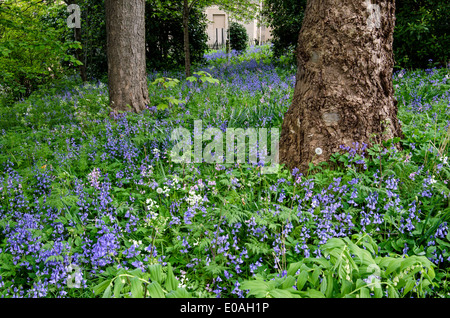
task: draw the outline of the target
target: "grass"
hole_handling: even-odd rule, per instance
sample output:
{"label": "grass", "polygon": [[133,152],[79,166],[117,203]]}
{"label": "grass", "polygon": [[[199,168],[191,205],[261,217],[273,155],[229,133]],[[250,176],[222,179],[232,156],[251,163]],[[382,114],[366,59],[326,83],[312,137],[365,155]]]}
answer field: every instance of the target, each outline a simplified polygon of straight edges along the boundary
{"label": "grass", "polygon": [[[243,55],[234,55],[229,61],[220,51],[207,55],[208,64],[195,67],[197,71],[209,72],[220,84],[187,80],[179,73],[162,72],[149,74],[149,83],[160,77],[178,79],[179,83],[170,88],[149,84],[151,104],[142,114],[123,114],[112,120],[108,115],[107,86],[100,82],[81,85],[69,80],[58,87],[37,92],[28,99],[0,110],[0,264],[0,296],[5,297],[117,297],[426,297],[449,297],[448,272],[450,237],[448,230],[449,209],[449,71],[445,69],[402,71],[395,74],[394,83],[404,135],[402,152],[382,143],[358,153],[359,145],[334,155],[330,163],[313,167],[307,176],[281,169],[275,174],[263,174],[257,164],[176,164],[168,157],[174,143],[169,133],[180,126],[194,132],[194,120],[202,119],[204,128],[279,128],[291,101],[296,68],[282,61],[273,61],[269,46],[252,48]],[[166,108],[158,110],[158,104],[168,102]]]}

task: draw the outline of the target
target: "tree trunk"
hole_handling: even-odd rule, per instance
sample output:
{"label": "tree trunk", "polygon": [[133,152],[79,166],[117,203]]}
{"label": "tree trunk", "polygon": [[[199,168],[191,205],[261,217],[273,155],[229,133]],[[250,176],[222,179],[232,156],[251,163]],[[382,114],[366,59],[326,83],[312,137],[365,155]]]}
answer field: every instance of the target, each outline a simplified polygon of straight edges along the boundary
{"label": "tree trunk", "polygon": [[[378,142],[402,136],[401,127],[397,117],[397,103],[393,95],[392,73],[394,64],[392,47],[395,18],[395,7],[394,0],[378,1],[373,5],[370,0],[349,0],[345,1],[331,0],[308,0],[304,18],[298,40],[297,57],[298,67],[293,101],[283,121],[280,142],[280,163],[285,164],[292,169],[296,167],[303,173],[307,172],[310,161],[315,164],[329,159],[332,154],[339,151],[341,144],[355,148],[354,143],[371,145]],[[371,137],[376,133],[376,141]]]}
{"label": "tree trunk", "polygon": [[105,0],[106,17],[107,39],[108,73],[110,105],[114,113],[121,111],[131,111],[138,112],[142,111],[149,102],[148,86],[146,72],[145,35],[145,0]]}
{"label": "tree trunk", "polygon": [[189,9],[188,0],[184,0],[183,5],[183,22],[184,42],[185,64],[185,71],[186,77],[192,76],[191,75],[191,69],[190,54],[189,33]]}

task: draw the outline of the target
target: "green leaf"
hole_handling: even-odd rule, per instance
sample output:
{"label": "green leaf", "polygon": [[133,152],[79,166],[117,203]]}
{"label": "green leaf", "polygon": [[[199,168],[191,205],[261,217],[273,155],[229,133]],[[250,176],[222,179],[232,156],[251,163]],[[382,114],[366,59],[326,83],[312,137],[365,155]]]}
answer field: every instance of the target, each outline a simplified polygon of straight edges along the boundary
{"label": "green leaf", "polygon": [[322,279],[322,281],[320,285],[320,292],[324,294],[326,293],[327,287],[327,278],[325,275]]}
{"label": "green leaf", "polygon": [[120,298],[120,293],[124,285],[124,284],[121,277],[117,277],[114,282],[114,297],[116,298]]}
{"label": "green leaf", "polygon": [[374,290],[374,294],[375,298],[382,298],[383,296],[383,292],[381,286],[382,285],[375,285]]}
{"label": "green leaf", "polygon": [[331,273],[328,272],[327,275],[327,287],[325,291],[325,295],[327,298],[331,298],[333,293],[334,285],[333,277]]}
{"label": "green leaf", "polygon": [[350,294],[352,291],[352,283],[346,280],[344,280],[342,281],[341,290],[341,295],[344,296]]}
{"label": "green leaf", "polygon": [[154,282],[148,285],[148,287],[149,293],[151,298],[165,298],[165,296],[164,292],[159,283],[155,282]]}
{"label": "green leaf", "polygon": [[400,266],[402,262],[402,259],[392,259],[387,267],[386,272],[385,270],[385,275],[388,275],[393,272],[397,270]]}
{"label": "green leaf", "polygon": [[399,297],[398,293],[394,287],[390,285],[388,288],[388,297],[391,298],[399,298]]}
{"label": "green leaf", "polygon": [[304,270],[300,272],[300,273],[297,277],[297,290],[302,290],[307,280],[309,275],[308,271]]}
{"label": "green leaf", "polygon": [[314,289],[308,289],[304,295],[310,298],[325,298],[325,295],[319,291]]}
{"label": "green leaf", "polygon": [[286,289],[291,288],[294,286],[296,280],[295,279],[293,276],[288,276],[286,277],[285,277],[284,281],[281,287],[282,289]]}
{"label": "green leaf", "polygon": [[294,276],[301,267],[303,265],[302,262],[298,262],[296,263],[291,263],[287,271],[287,275],[290,276]]}
{"label": "green leaf", "polygon": [[95,295],[99,295],[101,293],[110,285],[112,280],[105,280],[94,287],[93,290]]}
{"label": "green leaf", "polygon": [[102,298],[111,298],[111,285],[108,285],[108,286],[105,290],[103,294]]}
{"label": "green leaf", "polygon": [[299,297],[288,290],[284,289],[274,289],[269,291],[269,296],[271,296],[273,298],[290,298]]}
{"label": "green leaf", "polygon": [[261,279],[258,279],[254,280],[241,282],[241,289],[244,290],[249,290],[249,295],[253,295],[258,298],[266,298],[266,296],[270,288],[269,284]]}
{"label": "green leaf", "polygon": [[415,281],[411,279],[408,279],[408,280],[405,285],[403,293],[404,296],[413,289],[415,285]]}
{"label": "green leaf", "polygon": [[179,284],[178,280],[174,276],[172,268],[170,264],[168,264],[168,270],[166,279],[165,284],[165,288],[169,291],[175,290],[178,288]]}
{"label": "green leaf", "polygon": [[179,288],[176,290],[174,290],[166,294],[166,298],[190,298],[193,296],[183,288]]}
{"label": "green leaf", "polygon": [[371,298],[370,294],[370,290],[368,288],[364,287],[363,286],[360,290],[360,298]]}
{"label": "green leaf", "polygon": [[138,277],[133,277],[131,280],[131,293],[133,298],[143,298],[143,292],[142,283]]}
{"label": "green leaf", "polygon": [[169,107],[167,106],[169,105],[162,103],[160,103],[157,107],[158,110],[163,110]]}
{"label": "green leaf", "polygon": [[311,282],[312,286],[316,286],[321,270],[319,268],[315,268],[311,275],[310,274],[309,281]]}

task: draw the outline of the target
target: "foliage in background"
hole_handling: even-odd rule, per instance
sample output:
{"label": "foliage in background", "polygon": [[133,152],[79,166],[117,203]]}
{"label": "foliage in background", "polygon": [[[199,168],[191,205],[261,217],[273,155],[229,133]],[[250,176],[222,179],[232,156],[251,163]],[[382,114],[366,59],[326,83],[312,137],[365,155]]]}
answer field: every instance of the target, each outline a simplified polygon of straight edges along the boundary
{"label": "foliage in background", "polygon": [[[440,65],[444,66],[449,62],[450,32],[449,14],[450,10],[450,3],[445,0],[408,0],[406,1],[396,1],[396,25],[394,35],[394,54],[397,68],[423,68]],[[295,62],[294,51],[296,46],[306,4],[306,0],[264,0],[263,15],[268,24],[272,28],[274,56],[279,57],[286,54]]]}
{"label": "foliage in background", "polygon": [[236,22],[231,22],[228,30],[230,39],[230,45],[231,49],[238,51],[236,52],[241,52],[245,50],[248,46],[249,37],[245,28],[243,25]]}
{"label": "foliage in background", "polygon": [[263,13],[264,19],[272,30],[273,53],[276,58],[286,54],[295,63],[295,58],[294,53],[297,46],[297,41],[303,18],[306,0],[264,0]]}
{"label": "foliage in background", "polygon": [[[184,62],[182,19],[182,3],[165,0],[146,0],[146,26],[147,68],[151,70],[159,70],[179,68]],[[82,62],[86,65],[88,77],[92,79],[104,79],[107,74],[106,34],[104,0],[79,0],[81,15],[81,26]],[[191,57],[192,63],[202,63],[203,55],[207,49],[206,18],[200,9],[194,7],[190,16],[190,37]],[[66,6],[63,6],[59,13],[59,18],[65,20],[67,16]],[[74,38],[73,30],[68,29],[64,35],[66,41]]]}
{"label": "foliage in background", "polygon": [[[147,53],[147,66],[149,70],[170,70],[177,69],[183,66],[185,57],[184,48],[182,18],[182,1],[177,2],[165,0],[147,0],[146,5],[146,31]],[[189,36],[190,56],[191,64],[196,64],[204,62],[204,54],[208,48],[206,43],[208,38],[206,31],[206,16],[201,8],[194,6],[191,10],[189,16]]]}
{"label": "foliage in background", "polygon": [[63,41],[61,37],[67,24],[65,19],[56,23],[51,22],[57,15],[58,9],[63,6],[51,3],[42,3],[42,1],[17,1],[5,0],[0,7],[0,103],[10,104],[14,101],[28,96],[40,86],[70,74],[69,70],[64,64],[77,64],[79,63],[68,50],[78,48],[79,44],[72,41]]}
{"label": "foliage in background", "polygon": [[396,26],[394,34],[394,51],[396,62],[398,68],[423,68],[440,65],[445,66],[450,60],[450,20],[449,16],[450,8],[450,2],[446,0],[405,0],[401,1],[396,1]]}
{"label": "foliage in background", "polygon": [[[107,47],[106,27],[105,23],[106,19],[104,0],[79,0],[75,3],[80,6],[81,20],[80,38],[82,47],[80,60],[85,66],[88,80],[98,79],[102,79],[106,77],[108,68],[107,61]],[[74,30],[66,27],[64,35],[64,41],[72,41],[75,37]],[[62,6],[58,16],[61,21],[65,21],[68,17],[67,6]],[[74,55],[76,51],[72,50],[68,52]]]}

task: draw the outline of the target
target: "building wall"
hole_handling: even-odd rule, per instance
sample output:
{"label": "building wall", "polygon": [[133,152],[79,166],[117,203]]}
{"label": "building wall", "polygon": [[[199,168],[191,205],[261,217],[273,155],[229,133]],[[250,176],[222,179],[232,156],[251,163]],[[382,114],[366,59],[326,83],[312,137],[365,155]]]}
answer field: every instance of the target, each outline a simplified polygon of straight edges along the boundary
{"label": "building wall", "polygon": [[[227,37],[226,31],[228,28],[228,14],[217,7],[219,6],[210,6],[205,11],[208,21],[207,32],[208,36],[208,40],[207,44],[211,46],[211,45],[215,44],[217,39],[218,45],[222,44],[222,38],[225,45]],[[270,29],[264,26],[258,28],[258,23],[256,19],[248,23],[238,22],[242,24],[246,28],[249,38],[250,44],[255,44],[255,40],[264,43],[271,39]],[[222,35],[222,28],[223,30],[223,38]]]}

